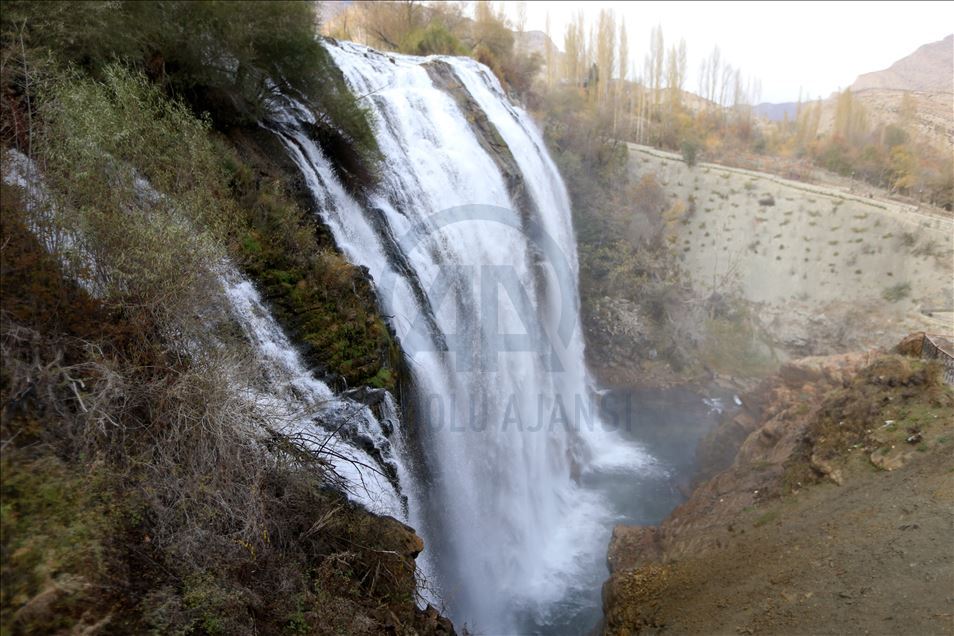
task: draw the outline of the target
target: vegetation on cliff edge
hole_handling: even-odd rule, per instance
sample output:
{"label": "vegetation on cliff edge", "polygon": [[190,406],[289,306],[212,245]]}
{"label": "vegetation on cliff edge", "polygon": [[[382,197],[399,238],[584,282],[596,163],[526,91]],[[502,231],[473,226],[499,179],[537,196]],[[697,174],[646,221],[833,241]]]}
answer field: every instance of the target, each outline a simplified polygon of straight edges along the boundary
{"label": "vegetation on cliff edge", "polygon": [[[16,3],[5,4],[2,21],[2,126],[5,170],[17,167],[28,183],[2,186],[2,283],[0,398],[2,402],[2,630],[11,634],[88,627],[107,633],[305,633],[437,631],[451,629],[436,613],[417,610],[414,558],[422,547],[414,532],[393,520],[374,516],[348,502],[326,456],[280,433],[286,413],[249,400],[240,392],[256,385],[254,355],[227,310],[219,273],[224,258],[232,258],[256,280],[289,329],[308,343],[311,362],[348,383],[393,387],[390,363],[395,347],[374,305],[369,280],[332,249],[313,216],[293,195],[290,176],[232,140],[272,106],[270,79],[307,101],[323,127],[340,137],[339,151],[370,158],[375,153],[366,114],[353,100],[316,39],[313,6],[303,3],[85,3]],[[40,171],[36,175],[8,149],[19,149]]]}

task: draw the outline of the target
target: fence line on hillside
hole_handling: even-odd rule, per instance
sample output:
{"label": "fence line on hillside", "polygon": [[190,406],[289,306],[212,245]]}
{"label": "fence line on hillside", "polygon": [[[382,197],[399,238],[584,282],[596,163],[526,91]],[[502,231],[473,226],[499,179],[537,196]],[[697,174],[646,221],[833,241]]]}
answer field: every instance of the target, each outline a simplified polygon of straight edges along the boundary
{"label": "fence line on hillside", "polygon": [[942,377],[946,384],[954,385],[954,348],[948,340],[942,337],[925,334],[921,352],[921,358],[927,360],[936,360],[942,365]]}

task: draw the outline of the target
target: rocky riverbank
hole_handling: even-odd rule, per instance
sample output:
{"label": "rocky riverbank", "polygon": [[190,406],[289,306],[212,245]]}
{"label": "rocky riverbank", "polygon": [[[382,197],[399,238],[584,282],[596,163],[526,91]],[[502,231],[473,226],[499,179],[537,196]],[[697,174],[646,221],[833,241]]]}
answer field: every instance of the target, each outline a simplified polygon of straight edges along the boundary
{"label": "rocky riverbank", "polygon": [[872,352],[803,359],[787,363],[776,374],[742,396],[742,408],[726,417],[699,447],[700,470],[692,496],[657,527],[615,527],[609,550],[610,578],[604,586],[604,634],[665,633],[940,633],[951,627],[951,591],[954,587],[954,552],[949,541],[954,524],[951,449],[954,442],[954,392],[940,382],[936,365],[895,354]]}

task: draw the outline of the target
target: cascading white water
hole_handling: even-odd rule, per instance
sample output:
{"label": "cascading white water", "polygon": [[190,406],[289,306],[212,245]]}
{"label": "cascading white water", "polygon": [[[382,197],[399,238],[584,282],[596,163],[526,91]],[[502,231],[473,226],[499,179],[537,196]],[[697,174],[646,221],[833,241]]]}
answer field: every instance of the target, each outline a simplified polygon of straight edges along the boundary
{"label": "cascading white water", "polygon": [[[401,437],[392,434],[398,423],[398,413],[393,397],[387,391],[377,390],[363,401],[335,393],[304,366],[300,357],[252,285],[231,263],[223,261],[216,268],[221,290],[210,290],[208,306],[219,308],[218,300],[223,300],[231,316],[241,329],[250,346],[248,360],[243,360],[241,377],[233,378],[233,389],[254,407],[263,423],[271,429],[284,434],[299,435],[322,450],[322,457],[331,463],[338,477],[336,485],[371,511],[408,521],[407,506],[399,484],[413,482],[405,466]],[[32,160],[16,150],[10,149],[3,156],[3,181],[27,191],[26,205],[34,215],[49,214],[50,198],[42,175]],[[163,197],[145,179],[139,178],[135,183],[136,190],[147,204]],[[77,280],[95,296],[100,292],[89,280]],[[377,416],[365,401],[376,401]],[[188,339],[177,344],[189,351]],[[52,251],[54,246],[43,244]]]}
{"label": "cascading white water", "polygon": [[[379,185],[359,203],[338,183],[332,166],[306,132],[310,116],[292,103],[275,125],[310,186],[322,216],[343,252],[354,262],[368,268],[409,360],[416,392],[415,437],[423,453],[416,486],[411,484],[411,521],[423,534],[436,564],[437,587],[455,622],[489,633],[512,633],[521,625],[543,625],[557,605],[573,602],[574,585],[594,586],[579,573],[601,559],[611,518],[600,496],[578,485],[581,475],[592,470],[641,467],[650,459],[603,431],[589,394],[578,313],[577,260],[567,192],[534,124],[522,110],[511,104],[489,69],[469,59],[439,57],[421,58],[381,53],[349,42],[327,46],[354,93],[374,114],[376,139],[383,155]],[[528,197],[521,208],[512,198],[507,176],[455,96],[432,80],[427,64],[443,63],[509,149]]]}
{"label": "cascading white water", "polygon": [[[262,302],[252,284],[226,264],[221,275],[222,285],[231,313],[253,347],[256,381],[243,387],[249,399],[262,406],[270,426],[284,434],[303,434],[323,450],[324,457],[330,461],[350,496],[374,512],[406,520],[406,513],[399,488],[392,483],[386,471],[392,471],[398,481],[411,481],[402,461],[403,451],[394,449],[379,420],[366,404],[335,393],[305,367],[296,351]],[[382,392],[382,418],[395,418],[396,414],[390,394]],[[364,448],[374,449],[374,457]]]}

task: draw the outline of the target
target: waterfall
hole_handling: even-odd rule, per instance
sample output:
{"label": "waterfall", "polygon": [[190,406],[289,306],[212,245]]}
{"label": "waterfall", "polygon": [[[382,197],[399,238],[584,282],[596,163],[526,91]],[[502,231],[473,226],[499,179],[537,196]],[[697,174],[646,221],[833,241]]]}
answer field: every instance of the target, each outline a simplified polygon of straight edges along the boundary
{"label": "waterfall", "polygon": [[622,444],[598,419],[585,368],[578,307],[577,260],[568,193],[534,123],[524,111],[510,103],[491,71],[471,59],[435,56],[422,58],[385,53],[346,42],[326,45],[355,95],[370,109],[383,159],[377,186],[360,197],[350,195],[336,177],[332,164],[307,133],[311,115],[291,102],[273,124],[308,183],[322,219],[349,260],[369,269],[384,309],[405,350],[415,389],[413,416],[400,434],[419,448],[406,490],[410,497],[410,521],[426,539],[436,589],[456,623],[489,633],[511,633],[528,625],[543,625],[583,587],[600,585],[580,573],[603,560],[611,514],[599,495],[581,485],[588,472],[639,468],[651,461],[637,448]]}
{"label": "waterfall", "polygon": [[393,429],[397,414],[392,396],[386,391],[377,389],[377,415],[368,404],[345,395],[337,395],[304,365],[299,355],[261,300],[253,285],[228,264],[223,264],[220,277],[230,312],[252,347],[255,382],[242,387],[250,401],[263,407],[269,425],[283,434],[300,435],[314,446],[322,448],[324,457],[330,461],[339,478],[338,486],[373,512],[406,520],[406,505],[398,484],[411,480],[401,459],[405,454],[388,439],[388,429]]}

